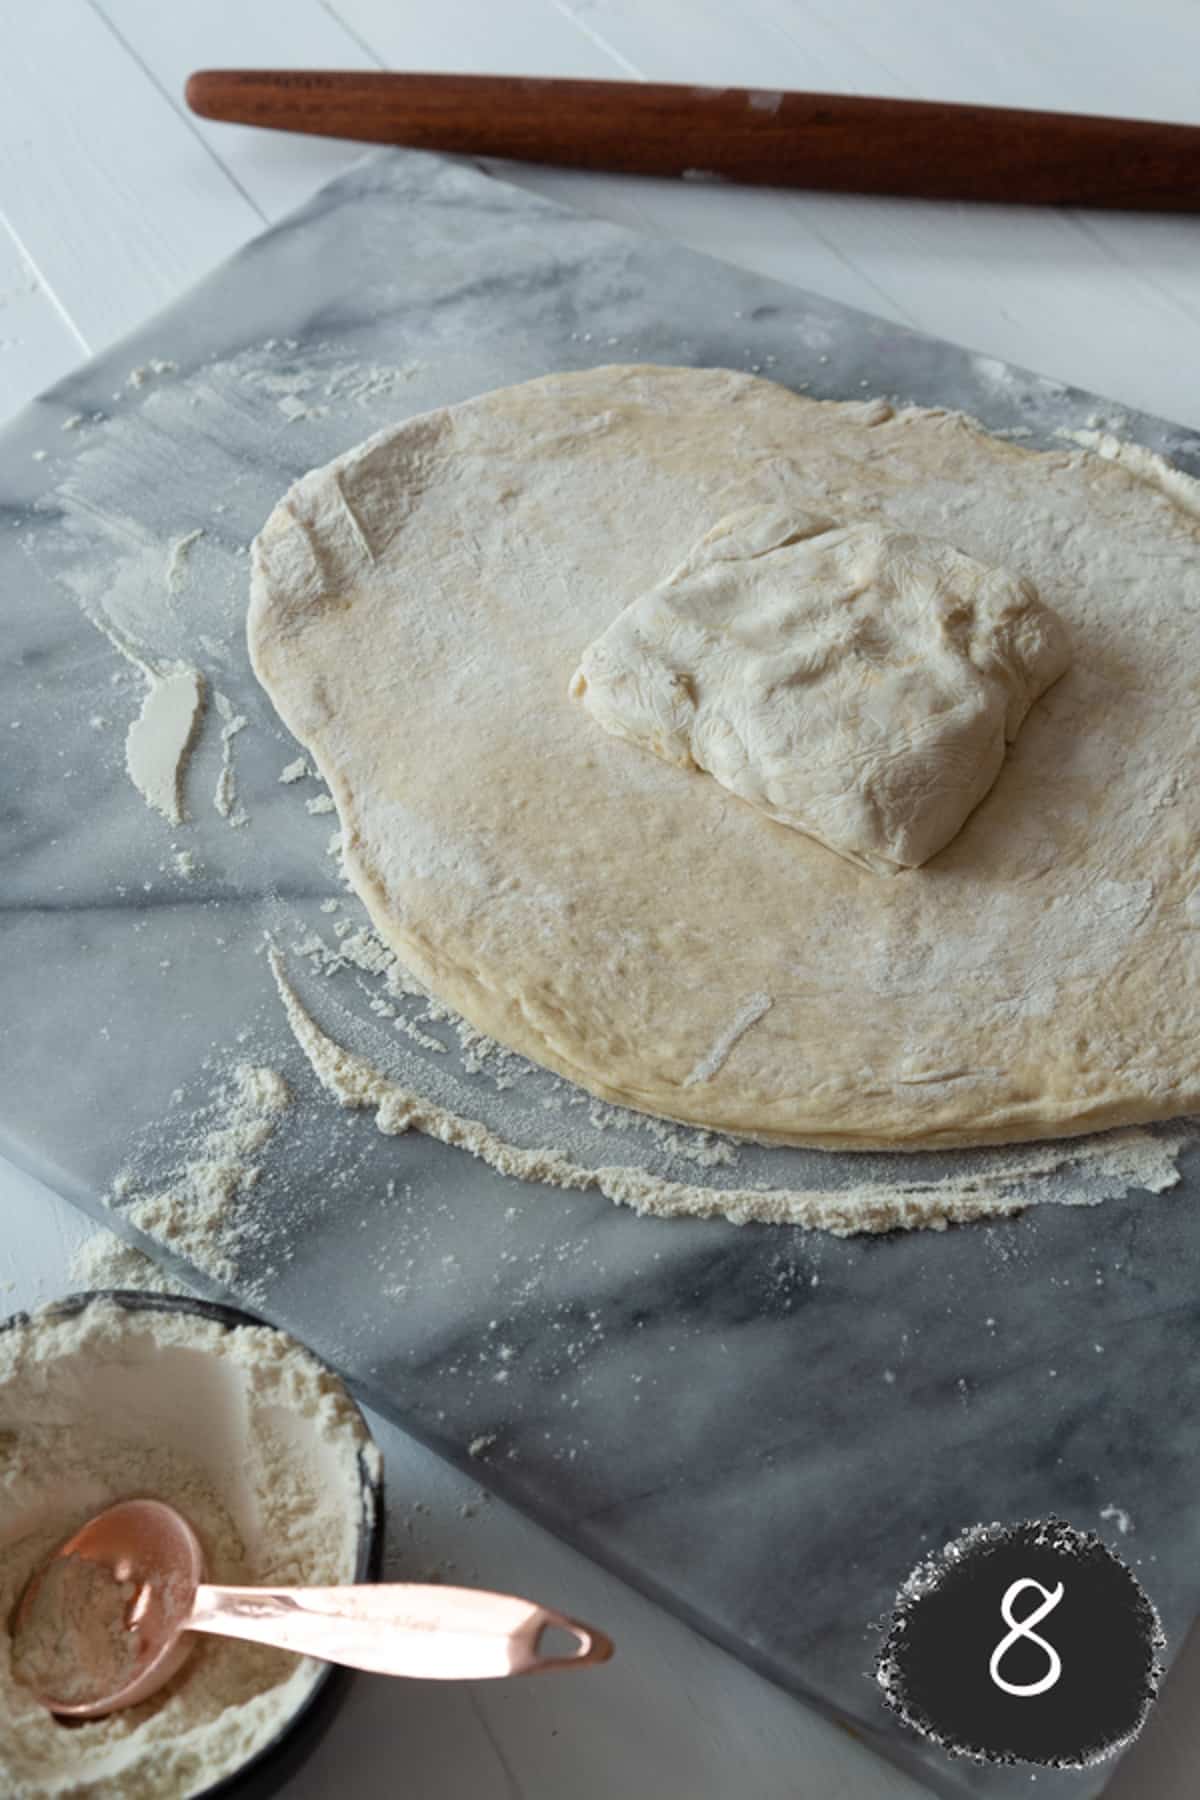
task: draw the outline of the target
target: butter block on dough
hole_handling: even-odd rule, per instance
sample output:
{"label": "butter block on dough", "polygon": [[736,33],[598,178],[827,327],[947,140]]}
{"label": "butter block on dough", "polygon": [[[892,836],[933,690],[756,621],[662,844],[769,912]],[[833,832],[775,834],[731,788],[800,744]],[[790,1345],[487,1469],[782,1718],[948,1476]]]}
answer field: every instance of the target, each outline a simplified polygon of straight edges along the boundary
{"label": "butter block on dough", "polygon": [[702,770],[768,817],[806,834],[839,855],[877,873],[895,874],[927,862],[953,838],[993,784],[1031,704],[1065,669],[1068,658],[1065,630],[1028,580],[984,564],[939,540],[874,522],[841,524],[768,506],[750,508],[720,521],[670,577],[633,600],[584,652],[570,690],[605,730],[684,768]]}

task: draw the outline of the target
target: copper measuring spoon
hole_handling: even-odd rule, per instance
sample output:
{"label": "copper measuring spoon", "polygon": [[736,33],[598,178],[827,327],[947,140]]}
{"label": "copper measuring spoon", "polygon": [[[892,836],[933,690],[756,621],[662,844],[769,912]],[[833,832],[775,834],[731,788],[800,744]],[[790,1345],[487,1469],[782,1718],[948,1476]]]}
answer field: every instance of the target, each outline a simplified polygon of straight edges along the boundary
{"label": "copper measuring spoon", "polygon": [[[109,1569],[115,1582],[135,1585],[124,1624],[137,1635],[136,1655],[119,1684],[104,1691],[101,1671],[96,1690],[83,1699],[42,1692],[35,1697],[57,1716],[80,1719],[97,1718],[150,1697],[178,1671],[194,1646],[189,1633],[204,1632],[244,1639],[368,1671],[429,1679],[486,1679],[603,1662],[613,1654],[610,1639],[589,1626],[522,1598],[462,1588],[404,1583],[280,1589],[223,1587],[206,1584],[202,1547],[186,1518],[158,1500],[136,1499],[106,1508],[65,1541],[31,1577],[13,1617],[13,1639],[17,1645],[47,1573],[57,1561],[72,1557]],[[541,1642],[548,1629],[570,1635],[576,1647],[567,1653],[541,1654]]]}

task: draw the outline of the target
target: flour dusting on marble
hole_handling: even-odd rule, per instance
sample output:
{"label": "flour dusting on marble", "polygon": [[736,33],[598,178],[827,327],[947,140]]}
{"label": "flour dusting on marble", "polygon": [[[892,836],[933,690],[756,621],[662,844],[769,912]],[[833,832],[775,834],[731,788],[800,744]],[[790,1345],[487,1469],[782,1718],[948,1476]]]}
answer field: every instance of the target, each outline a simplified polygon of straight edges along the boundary
{"label": "flour dusting on marble", "polygon": [[290,425],[325,418],[338,403],[352,403],[362,406],[389,396],[412,377],[420,365],[414,362],[398,367],[352,362],[340,362],[325,368],[303,367],[280,370],[252,366],[244,367],[240,378],[245,387],[260,390],[273,397],[276,409]]}
{"label": "flour dusting on marble", "polygon": [[[789,1220],[844,1233],[1010,1212],[1044,1200],[1092,1202],[1136,1188],[1159,1192],[1174,1186],[1186,1128],[1120,1132],[1071,1144],[910,1158],[773,1151],[608,1105],[495,1043],[421,988],[371,930],[355,899],[328,896],[318,910],[345,908],[328,938],[282,906],[270,920],[280,941],[304,948],[305,960],[337,1015],[336,1037],[390,1088],[385,1118],[440,1135],[530,1180],[560,1177],[564,1186],[596,1189],[643,1211]],[[245,476],[247,451],[261,452],[264,402],[282,445],[302,438],[304,456],[315,464],[334,447],[412,408],[406,389],[417,365],[357,365],[329,346],[269,340],[178,378],[168,362],[143,365],[134,409],[72,420],[71,458],[45,504],[57,514],[38,552],[87,617],[149,686],[184,669],[214,696],[215,742],[204,743],[199,715],[189,748],[221,752],[213,805],[227,824],[244,820],[233,755],[245,718],[230,699],[244,670],[245,546],[261,522],[261,501]],[[207,1120],[167,1119],[136,1186],[144,1229],[174,1237],[192,1261],[227,1274],[238,1258],[233,1221],[251,1216],[258,1155],[225,1157],[248,1172],[223,1212],[187,1172],[189,1165],[224,1160],[196,1154],[206,1132],[223,1130],[216,1110]],[[169,445],[193,436],[197,417],[225,474],[214,503],[180,550],[178,516],[145,523]],[[1127,888],[1096,893],[1093,924],[1075,938],[1083,974],[1108,942],[1135,928],[1144,896]],[[314,774],[305,756],[283,754],[268,777],[279,798]],[[203,866],[192,851],[172,846],[174,873],[192,880]],[[202,581],[186,575],[196,530],[207,539]],[[828,333],[818,320],[804,322],[804,346],[823,353]],[[176,549],[174,582],[188,581],[188,606],[172,600],[170,568]],[[865,972],[884,989],[896,974],[882,962]],[[445,845],[417,843],[419,860],[436,863]],[[328,844],[344,887],[340,831]],[[459,376],[464,394],[478,384],[465,368]],[[185,1216],[194,1207],[198,1229],[188,1237]],[[302,787],[291,805],[304,825]],[[174,1176],[162,1179],[163,1143]],[[205,821],[192,826],[202,844]]]}
{"label": "flour dusting on marble", "polygon": [[197,528],[171,541],[169,549],[166,570],[166,586],[169,595],[173,597],[179,594],[183,588],[188,563],[192,547],[204,534],[203,528]]}
{"label": "flour dusting on marble", "polygon": [[[207,687],[203,674],[184,660],[158,662],[140,648],[120,624],[97,613],[89,600],[80,599],[84,615],[126,662],[139,673],[147,685],[139,712],[129,725],[125,740],[125,770],[132,784],[148,806],[177,826],[186,818],[183,800],[183,785],[188,758],[195,743],[206,708]],[[90,722],[95,730],[104,728],[108,720],[95,714]]]}
{"label": "flour dusting on marble", "polygon": [[[365,1000],[372,1027],[388,1026],[406,1040],[403,1045],[377,1037],[370,1052],[388,1065],[393,1077],[452,1113],[469,1104],[485,1106],[499,1135],[541,1135],[552,1122],[557,1144],[574,1160],[598,1159],[611,1151],[612,1134],[624,1137],[626,1155],[647,1158],[665,1174],[696,1167],[712,1169],[736,1164],[740,1140],[604,1102],[486,1035],[423,986],[367,922],[341,916],[334,924],[332,945],[317,929],[302,929],[288,908],[279,908],[273,933],[323,981],[349,974]],[[362,918],[357,896],[347,901],[325,900],[319,911],[335,914],[348,904]],[[367,1022],[356,1009],[346,1009],[346,1027],[351,1034]],[[430,1065],[427,1055],[410,1054],[407,1046],[443,1058],[443,1068]],[[451,1038],[435,1035],[443,1027]]]}
{"label": "flour dusting on marble", "polygon": [[224,694],[217,692],[214,697],[218,713],[222,722],[220,732],[221,762],[213,797],[213,805],[218,814],[234,827],[244,826],[248,821],[246,812],[238,803],[233,740],[247,726],[246,716],[236,712],[231,701]]}
{"label": "flour dusting on marble", "polygon": [[[62,429],[79,437],[73,456],[38,510],[56,513],[55,523],[44,532],[39,549],[90,622],[144,677],[148,686],[139,718],[133,721],[126,771],[146,803],[176,825],[186,817],[180,790],[187,756],[203,732],[205,681],[243,666],[244,574],[235,561],[221,573],[216,555],[205,562],[205,592],[191,573],[191,559],[201,537],[220,550],[245,555],[245,543],[227,543],[244,477],[243,451],[251,451],[247,397],[272,397],[290,423],[331,419],[334,428],[361,434],[363,413],[390,403],[421,365],[413,361],[393,366],[329,355],[330,346],[312,346],[298,359],[296,341],[270,339],[182,376],[173,357],[153,357],[129,370],[111,415],[78,412],[62,420]],[[180,533],[167,518],[148,527],[146,496],[157,493],[179,445],[194,439],[197,416],[205,420],[207,452],[227,469],[224,497],[212,507],[212,518]],[[221,765],[213,801],[217,811],[231,826],[247,823],[238,801],[230,745],[237,730],[219,702]],[[186,671],[200,697],[189,732],[179,743],[187,704]],[[261,521],[254,510],[240,524],[246,540]],[[196,604],[185,609],[177,603],[189,580]],[[171,745],[178,744],[178,763],[168,761]]]}
{"label": "flour dusting on marble", "polygon": [[169,670],[146,669],[149,683],[140,713],[128,729],[125,748],[128,777],[149,805],[175,826],[185,818],[182,795],[183,771],[204,707],[204,678],[193,668],[179,666]]}
{"label": "flour dusting on marble", "polygon": [[[943,1229],[951,1223],[1012,1214],[1045,1199],[1087,1205],[1140,1188],[1156,1194],[1179,1183],[1178,1155],[1190,1139],[1185,1131],[1166,1134],[1131,1128],[1069,1143],[978,1153],[969,1172],[934,1179],[852,1182],[843,1189],[707,1187],[659,1176],[636,1166],[577,1164],[552,1143],[529,1147],[513,1143],[477,1119],[457,1114],[401,1084],[324,1032],[298,997],[277,947],[267,953],[289,1026],[322,1086],[342,1107],[374,1111],[377,1129],[390,1136],[416,1130],[479,1158],[504,1175],[566,1189],[595,1190],[643,1215],[662,1217],[724,1218],[733,1223],[794,1224],[845,1236],[898,1229]],[[1068,1170],[1078,1178],[1075,1192],[1057,1192],[1052,1179]]]}
{"label": "flour dusting on marble", "polygon": [[177,366],[175,360],[153,357],[144,364],[135,366],[126,378],[126,386],[135,389],[141,389],[154,378],[176,372]]}
{"label": "flour dusting on marble", "polygon": [[116,1176],[105,1204],[119,1204],[131,1224],[219,1280],[231,1280],[235,1274],[237,1249],[254,1230],[253,1208],[246,1205],[259,1178],[262,1153],[290,1104],[291,1096],[282,1075],[269,1067],[237,1061],[217,1082],[211,1099],[188,1118],[183,1140],[165,1173],[159,1168],[151,1178],[131,1166]]}

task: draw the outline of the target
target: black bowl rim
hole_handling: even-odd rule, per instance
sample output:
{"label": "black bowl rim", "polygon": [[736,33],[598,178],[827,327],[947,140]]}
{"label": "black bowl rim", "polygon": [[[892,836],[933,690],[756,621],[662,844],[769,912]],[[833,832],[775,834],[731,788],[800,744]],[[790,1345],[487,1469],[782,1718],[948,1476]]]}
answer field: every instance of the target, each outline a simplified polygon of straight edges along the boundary
{"label": "black bowl rim", "polygon": [[[269,1329],[289,1338],[341,1384],[366,1434],[366,1444],[357,1453],[360,1510],[357,1525],[354,1582],[377,1580],[381,1564],[384,1500],[382,1465],[366,1453],[376,1445],[361,1409],[342,1376],[293,1333],[250,1311],[196,1296],[151,1290],[96,1289],[77,1291],[37,1307],[34,1311],[20,1310],[0,1321],[0,1333],[46,1320],[73,1318],[95,1302],[109,1302],[130,1313],[187,1313],[211,1320],[229,1331],[248,1327]],[[244,1791],[250,1777],[267,1777],[267,1764],[277,1759],[301,1723],[309,1719],[317,1704],[339,1703],[346,1695],[345,1671],[327,1662],[275,1733],[241,1763],[207,1787],[195,1790],[189,1800],[227,1800]]]}

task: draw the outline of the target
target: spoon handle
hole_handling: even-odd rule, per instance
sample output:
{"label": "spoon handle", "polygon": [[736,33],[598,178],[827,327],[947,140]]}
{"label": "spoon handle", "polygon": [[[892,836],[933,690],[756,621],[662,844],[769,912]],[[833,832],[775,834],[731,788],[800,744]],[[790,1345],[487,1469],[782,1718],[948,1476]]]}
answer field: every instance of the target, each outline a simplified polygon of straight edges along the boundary
{"label": "spoon handle", "polygon": [[[448,1586],[399,1583],[272,1590],[200,1585],[185,1629],[245,1639],[360,1669],[392,1675],[433,1679],[485,1679],[604,1661],[612,1654],[612,1644],[602,1633],[550,1609],[513,1596]],[[549,1627],[573,1638],[575,1648],[543,1655],[540,1641]]]}

